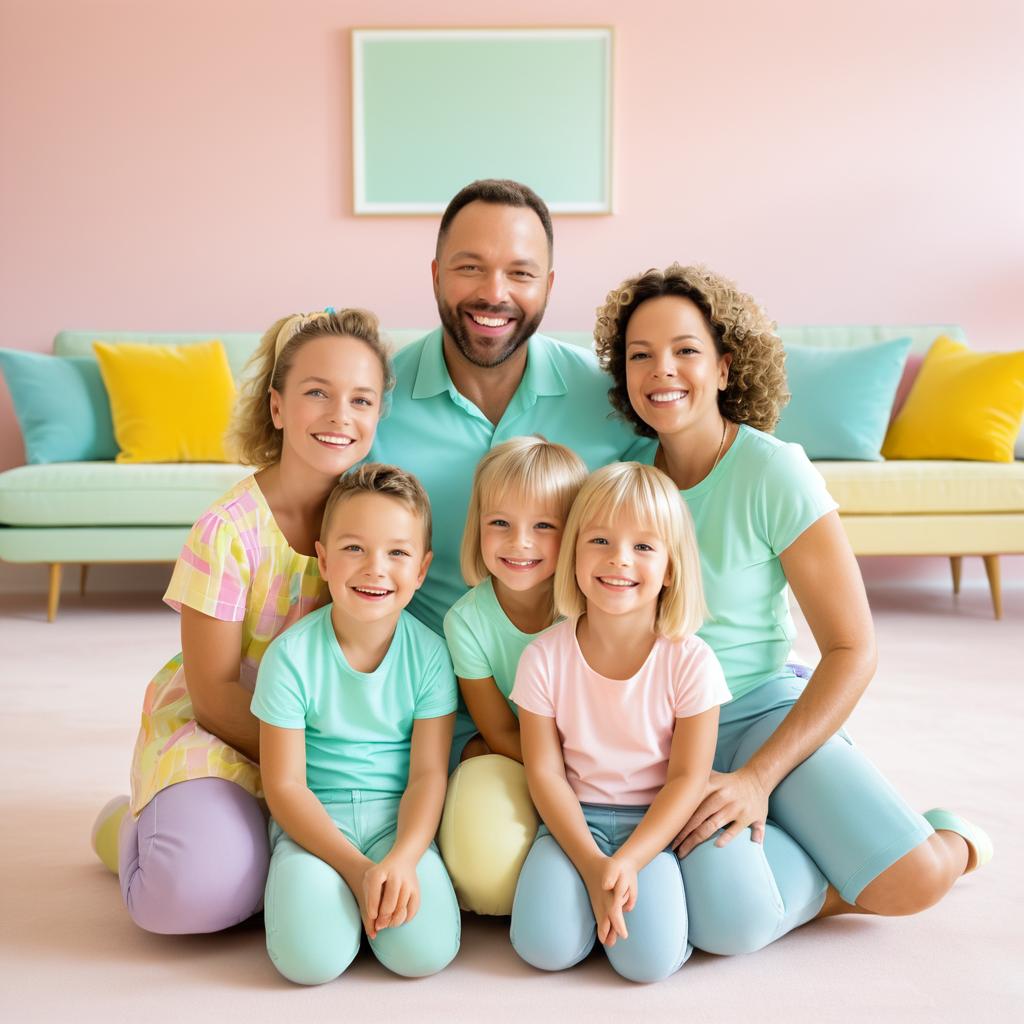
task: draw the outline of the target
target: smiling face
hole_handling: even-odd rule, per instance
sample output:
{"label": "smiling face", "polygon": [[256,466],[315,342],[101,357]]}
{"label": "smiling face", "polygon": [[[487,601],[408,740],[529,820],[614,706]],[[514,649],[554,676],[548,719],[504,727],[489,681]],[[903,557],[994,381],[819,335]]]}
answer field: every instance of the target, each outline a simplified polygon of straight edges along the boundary
{"label": "smiling face", "polygon": [[491,508],[484,509],[480,518],[480,552],[487,571],[512,591],[528,591],[550,580],[555,572],[564,523],[557,511],[540,503],[510,500],[510,495],[501,495]]}
{"label": "smiling face", "polygon": [[432,267],[435,296],[444,332],[466,360],[479,367],[494,367],[506,361],[540,326],[553,280],[547,238],[542,222],[532,209],[475,201],[462,208],[451,222]]}
{"label": "smiling face", "polygon": [[431,560],[431,553],[426,550],[423,519],[409,506],[392,496],[362,491],[338,502],[322,539],[316,543],[320,572],[327,583],[336,609],[354,621],[368,623],[399,614],[422,584]]}
{"label": "smiling face", "polygon": [[325,476],[338,477],[366,456],[372,443],[380,412],[384,380],[380,359],[364,342],[351,337],[325,336],[307,341],[295,352],[281,391],[271,388],[270,407],[274,426],[282,430],[282,460],[294,460]]}
{"label": "smiling face", "polygon": [[626,385],[631,405],[640,418],[660,435],[670,434],[719,416],[718,395],[727,383],[731,356],[719,354],[702,312],[689,298],[668,295],[646,300],[634,311],[627,325],[625,336]]}
{"label": "smiling face", "polygon": [[601,516],[585,525],[578,535],[575,554],[575,573],[577,583],[587,602],[588,612],[596,608],[610,615],[633,613],[656,613],[658,599],[669,578],[669,560],[668,545],[649,521],[642,521],[633,511],[623,510],[609,522],[604,522],[605,516]]}

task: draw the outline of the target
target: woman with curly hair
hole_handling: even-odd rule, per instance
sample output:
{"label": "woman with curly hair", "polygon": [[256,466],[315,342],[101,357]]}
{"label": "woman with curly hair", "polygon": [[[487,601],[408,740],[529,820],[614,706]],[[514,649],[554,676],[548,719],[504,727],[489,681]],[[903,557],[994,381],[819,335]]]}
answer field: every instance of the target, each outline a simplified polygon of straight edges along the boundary
{"label": "woman with curly hair", "polygon": [[[980,829],[948,811],[913,812],[841,729],[876,670],[876,651],[871,616],[860,572],[825,484],[799,445],[782,443],[770,434],[788,397],[782,346],[774,324],[752,298],[707,268],[675,265],[629,278],[599,308],[595,335],[598,357],[614,382],[608,394],[614,408],[641,436],[658,437],[655,464],[673,478],[695,521],[710,620],[699,631],[722,662],[733,700],[722,709],[714,768],[703,799],[674,841],[683,868],[693,945],[721,955],[756,950],[811,919],[847,912],[903,916],[935,904],[959,877],[991,857],[991,843]],[[822,656],[808,680],[786,662],[795,633],[788,603],[790,588],[800,604]]]}

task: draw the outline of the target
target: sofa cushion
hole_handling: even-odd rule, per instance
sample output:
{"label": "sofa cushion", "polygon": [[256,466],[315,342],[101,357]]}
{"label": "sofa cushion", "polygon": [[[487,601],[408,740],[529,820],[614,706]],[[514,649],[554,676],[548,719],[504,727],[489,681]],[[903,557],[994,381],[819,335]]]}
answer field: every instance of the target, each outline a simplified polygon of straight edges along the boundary
{"label": "sofa cushion", "polygon": [[109,344],[96,341],[94,348],[110,401],[115,434],[120,450],[115,460],[119,463],[226,462],[225,441],[235,397],[235,386],[223,346],[218,339],[202,344],[157,346],[128,343]]}
{"label": "sofa cushion", "polygon": [[782,413],[774,435],[782,440],[801,443],[810,459],[881,460],[880,449],[889,423],[893,402],[911,344],[911,338],[902,338],[878,344],[844,348],[828,348],[787,345],[785,361],[787,381],[792,397]]}
{"label": "sofa cushion", "polygon": [[0,523],[15,526],[53,527],[74,526],[191,525],[207,507],[252,470],[237,464],[119,464],[112,462],[81,462],[17,467],[0,475]]}
{"label": "sofa cushion", "polygon": [[886,459],[959,459],[1010,462],[1014,457],[1014,446],[1024,414],[1024,352],[977,353],[946,337],[939,337],[929,350],[903,407],[889,428],[882,451]]}
{"label": "sofa cushion", "polygon": [[0,369],[6,380],[25,445],[26,460],[30,465],[65,461],[113,459],[117,453],[108,398],[96,361],[85,357],[61,357],[25,351],[0,349]]}
{"label": "sofa cushion", "polygon": [[1024,508],[1024,463],[995,463],[927,460],[871,463],[819,461],[814,465],[823,475],[830,493],[844,514],[935,514],[997,512],[1021,512]]}

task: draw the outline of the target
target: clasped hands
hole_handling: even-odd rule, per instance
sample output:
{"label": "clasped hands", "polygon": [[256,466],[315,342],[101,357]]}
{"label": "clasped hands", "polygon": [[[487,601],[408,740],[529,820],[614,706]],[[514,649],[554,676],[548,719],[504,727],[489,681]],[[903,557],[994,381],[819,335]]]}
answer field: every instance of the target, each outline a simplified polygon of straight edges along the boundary
{"label": "clasped hands", "polygon": [[637,869],[629,860],[616,854],[611,855],[595,854],[594,858],[581,874],[585,883],[596,922],[598,940],[607,947],[613,947],[618,937],[628,938],[628,933],[623,914],[630,911],[635,907],[638,892]]}
{"label": "clasped hands", "polygon": [[346,882],[356,897],[365,931],[370,939],[376,938],[379,931],[391,927],[398,927],[414,918],[420,906],[420,893],[415,861],[408,857],[398,856],[389,853],[378,864],[367,858]]}
{"label": "clasped hands", "polygon": [[749,826],[753,842],[763,842],[770,790],[751,769],[742,768],[733,772],[723,773],[712,771],[702,800],[671,844],[680,859],[701,843],[709,839],[721,829],[725,830],[714,844],[722,848]]}

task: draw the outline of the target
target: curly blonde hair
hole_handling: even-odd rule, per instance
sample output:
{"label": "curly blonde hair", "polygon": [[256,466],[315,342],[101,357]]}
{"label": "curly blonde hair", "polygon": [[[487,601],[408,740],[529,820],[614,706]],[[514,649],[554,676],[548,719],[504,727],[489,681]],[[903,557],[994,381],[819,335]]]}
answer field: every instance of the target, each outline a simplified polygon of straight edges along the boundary
{"label": "curly blonde hair", "polygon": [[608,394],[614,409],[642,436],[654,437],[657,433],[636,414],[629,400],[626,383],[625,334],[632,315],[643,302],[659,296],[676,296],[688,299],[697,306],[714,341],[719,356],[731,355],[727,386],[719,395],[719,410],[726,419],[765,431],[773,430],[790,395],[786,385],[783,347],[774,323],[751,296],[740,291],[732,281],[702,266],[682,266],[675,262],[664,270],[653,269],[629,278],[609,293],[605,304],[598,308],[594,333],[595,347],[601,367],[614,379]]}
{"label": "curly blonde hair", "polygon": [[227,439],[231,451],[240,462],[262,469],[279,462],[282,449],[282,431],[274,426],[270,409],[270,389],[282,391],[289,370],[299,349],[307,342],[324,336],[353,338],[366,344],[380,361],[384,380],[384,398],[395,383],[387,346],[380,336],[377,317],[368,311],[359,309],[329,310],[307,314],[296,314],[279,319],[267,330],[246,366],[245,378],[234,412]]}

